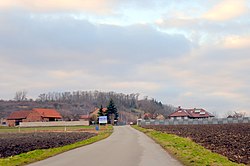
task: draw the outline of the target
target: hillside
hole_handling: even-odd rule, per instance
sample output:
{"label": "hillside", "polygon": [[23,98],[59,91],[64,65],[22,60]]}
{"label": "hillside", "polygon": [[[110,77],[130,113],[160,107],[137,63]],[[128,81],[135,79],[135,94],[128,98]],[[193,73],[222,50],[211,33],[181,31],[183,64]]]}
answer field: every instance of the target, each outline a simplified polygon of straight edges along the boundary
{"label": "hillside", "polygon": [[171,106],[162,104],[154,99],[147,99],[139,100],[139,94],[126,94],[111,92],[87,91],[78,91],[74,92],[52,92],[45,94],[40,94],[35,101],[31,100],[15,101],[0,101],[0,118],[6,118],[11,112],[19,110],[25,110],[38,107],[45,108],[54,108],[58,110],[62,115],[65,120],[78,120],[80,115],[87,114],[92,111],[97,107],[101,106],[106,107],[110,99],[112,98],[116,105],[119,112],[121,118],[125,121],[130,121],[142,116],[145,112],[153,114],[157,113],[162,114],[166,116],[171,113],[175,109]]}

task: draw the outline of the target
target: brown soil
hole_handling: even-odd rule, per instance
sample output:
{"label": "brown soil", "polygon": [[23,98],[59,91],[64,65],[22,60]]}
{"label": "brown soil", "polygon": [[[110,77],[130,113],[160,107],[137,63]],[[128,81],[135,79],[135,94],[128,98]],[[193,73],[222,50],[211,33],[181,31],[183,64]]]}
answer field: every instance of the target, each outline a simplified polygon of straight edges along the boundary
{"label": "brown soil", "polygon": [[43,132],[41,133],[1,133],[0,136],[0,158],[8,157],[37,149],[45,149],[58,147],[70,144],[87,139],[96,135],[96,134],[92,133],[80,132],[49,132]]}
{"label": "brown soil", "polygon": [[145,128],[149,128],[168,133],[177,135],[183,137],[190,138],[195,142],[214,152],[218,153],[225,156],[230,160],[239,163],[250,164],[250,123],[246,124],[235,124],[213,125],[177,125],[165,126],[167,125],[144,126]]}

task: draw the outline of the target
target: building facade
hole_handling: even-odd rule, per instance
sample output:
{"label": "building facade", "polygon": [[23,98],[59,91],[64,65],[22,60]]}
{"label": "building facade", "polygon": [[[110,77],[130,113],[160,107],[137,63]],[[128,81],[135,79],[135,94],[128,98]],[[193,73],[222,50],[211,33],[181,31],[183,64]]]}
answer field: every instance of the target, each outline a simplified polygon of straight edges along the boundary
{"label": "building facade", "polygon": [[176,111],[169,115],[169,118],[172,119],[196,119],[211,118],[215,116],[205,110],[201,108],[185,109],[184,109],[180,107],[178,107],[178,109]]}
{"label": "building facade", "polygon": [[62,119],[62,117],[59,112],[58,112],[54,109],[48,109],[37,108],[30,110],[26,110],[18,111],[11,113],[7,119],[8,126],[12,127],[15,126],[19,125],[20,122],[44,122],[53,121],[57,121]]}

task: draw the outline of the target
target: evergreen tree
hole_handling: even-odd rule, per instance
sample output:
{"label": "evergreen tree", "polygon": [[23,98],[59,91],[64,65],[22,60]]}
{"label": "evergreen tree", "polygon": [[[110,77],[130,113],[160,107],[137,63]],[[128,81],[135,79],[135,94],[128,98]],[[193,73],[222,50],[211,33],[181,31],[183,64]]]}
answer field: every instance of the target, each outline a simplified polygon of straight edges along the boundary
{"label": "evergreen tree", "polygon": [[108,106],[107,107],[106,115],[108,120],[108,123],[113,123],[114,120],[118,120],[118,112],[116,107],[112,99],[111,99]]}
{"label": "evergreen tree", "polygon": [[98,117],[101,116],[105,116],[105,114],[103,110],[103,106],[101,104],[101,106],[98,113]]}

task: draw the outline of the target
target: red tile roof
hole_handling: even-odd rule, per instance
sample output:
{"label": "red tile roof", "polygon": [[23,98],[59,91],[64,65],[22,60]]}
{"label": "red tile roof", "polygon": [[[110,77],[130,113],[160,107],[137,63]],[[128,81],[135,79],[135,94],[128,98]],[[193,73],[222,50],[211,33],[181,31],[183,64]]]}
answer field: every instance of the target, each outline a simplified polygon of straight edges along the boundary
{"label": "red tile roof", "polygon": [[7,116],[7,120],[23,119],[24,119],[32,112],[29,110],[23,110],[21,111],[12,112],[9,116],[8,118]]}
{"label": "red tile roof", "polygon": [[59,114],[61,113],[59,113],[54,109],[45,109],[39,108],[35,108],[31,111],[36,111],[37,112],[44,118],[56,118],[60,119],[63,117]]}
{"label": "red tile roof", "polygon": [[189,112],[188,112],[185,110],[177,110],[177,111],[169,115],[171,117],[189,117],[190,116]]}
{"label": "red tile roof", "polygon": [[196,118],[201,118],[214,117],[214,116],[210,114],[206,111],[203,109],[189,109],[186,111],[188,111],[191,116],[191,117]]}
{"label": "red tile roof", "polygon": [[[97,115],[100,109],[101,108],[95,108],[95,110],[90,112],[90,115]],[[103,112],[106,112],[107,110],[107,108],[103,108]]]}
{"label": "red tile roof", "polygon": [[197,118],[203,118],[214,117],[213,115],[203,109],[195,109],[197,108],[191,109],[186,109],[178,108],[178,110],[168,116],[171,117],[182,117]]}

